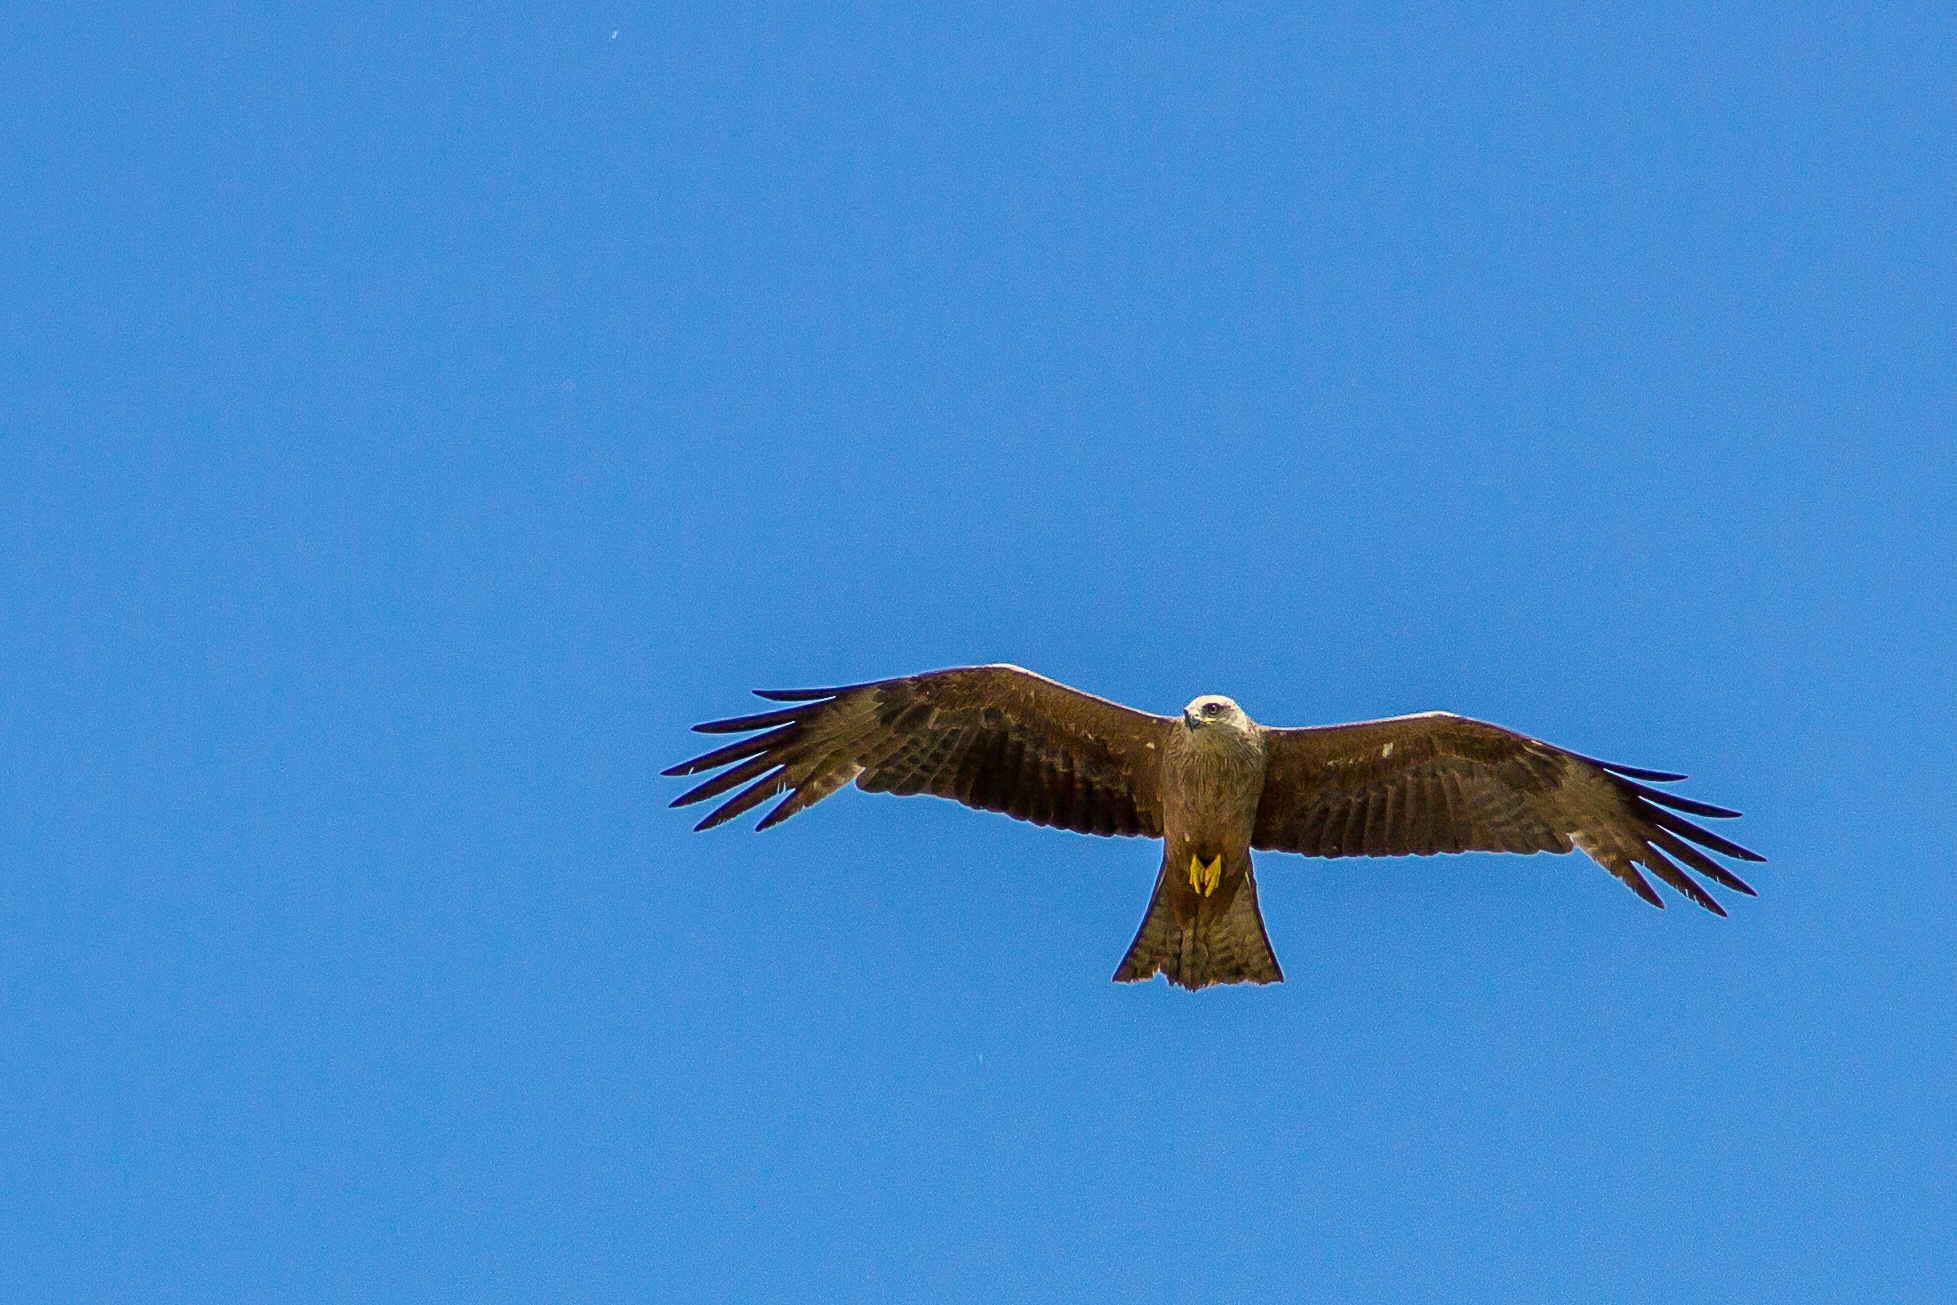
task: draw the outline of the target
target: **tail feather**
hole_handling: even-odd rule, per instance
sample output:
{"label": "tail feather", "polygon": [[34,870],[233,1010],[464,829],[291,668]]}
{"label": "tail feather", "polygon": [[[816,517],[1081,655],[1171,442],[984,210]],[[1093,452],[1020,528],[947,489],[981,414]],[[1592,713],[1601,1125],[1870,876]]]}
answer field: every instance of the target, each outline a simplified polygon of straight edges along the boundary
{"label": "tail feather", "polygon": [[1255,880],[1246,856],[1241,875],[1228,873],[1213,895],[1200,896],[1183,875],[1175,874],[1165,860],[1146,917],[1113,979],[1120,982],[1139,982],[1161,971],[1171,983],[1193,990],[1214,984],[1246,982],[1259,983],[1282,982],[1283,977],[1270,944],[1257,902]]}

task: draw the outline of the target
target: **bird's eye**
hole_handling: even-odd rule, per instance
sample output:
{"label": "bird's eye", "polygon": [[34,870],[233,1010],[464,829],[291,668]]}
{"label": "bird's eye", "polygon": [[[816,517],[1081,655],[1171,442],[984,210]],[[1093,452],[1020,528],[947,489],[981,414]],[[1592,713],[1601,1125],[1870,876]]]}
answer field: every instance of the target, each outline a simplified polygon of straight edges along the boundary
{"label": "bird's eye", "polygon": [[1215,703],[1205,704],[1203,711],[1205,715],[1212,716],[1216,715],[1220,709],[1220,705]]}

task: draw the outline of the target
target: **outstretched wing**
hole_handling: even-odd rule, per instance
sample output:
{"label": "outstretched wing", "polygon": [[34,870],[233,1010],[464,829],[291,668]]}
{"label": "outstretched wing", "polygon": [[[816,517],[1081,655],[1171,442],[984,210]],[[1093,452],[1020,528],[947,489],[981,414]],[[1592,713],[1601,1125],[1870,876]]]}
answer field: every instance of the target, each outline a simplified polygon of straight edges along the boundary
{"label": "outstretched wing", "polygon": [[731,766],[674,801],[674,807],[702,801],[747,785],[695,826],[707,830],[780,793],[788,794],[756,826],[765,830],[852,782],[865,791],[936,795],[1040,824],[1093,834],[1161,836],[1159,757],[1171,721],[1093,697],[1020,668],[1004,665],[953,669],[851,686],[813,690],[756,691],[762,698],[796,704],[785,709],[695,726],[704,733],[753,733],[748,737],[666,770],[665,775],[689,775]]}
{"label": "outstretched wing", "polygon": [[1678,781],[1685,776],[1618,766],[1581,756],[1490,724],[1440,712],[1378,721],[1316,728],[1266,731],[1268,765],[1253,836],[1253,847],[1327,857],[1415,855],[1466,851],[1583,852],[1656,907],[1664,904],[1636,867],[1642,865],[1701,907],[1724,916],[1719,904],[1679,868],[1674,859],[1718,884],[1753,896],[1753,890],[1698,848],[1750,862],[1765,859],[1677,815],[1726,818],[1740,813],[1687,799],[1637,783]]}

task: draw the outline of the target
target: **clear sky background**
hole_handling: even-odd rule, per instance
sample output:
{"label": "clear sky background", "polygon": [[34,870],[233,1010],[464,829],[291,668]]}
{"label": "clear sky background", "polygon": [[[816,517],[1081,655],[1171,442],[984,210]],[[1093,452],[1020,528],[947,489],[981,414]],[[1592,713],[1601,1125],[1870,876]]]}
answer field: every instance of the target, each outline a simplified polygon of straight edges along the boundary
{"label": "clear sky background", "polygon": [[[1957,1299],[1957,989],[1952,634],[1957,628],[1957,25],[1948,6],[954,6],[168,5],[20,11],[0,46],[0,1295],[19,1301],[1266,1300],[1875,1301]],[[748,710],[748,687],[831,683],[1004,659],[1155,712],[1219,691],[1274,725],[1450,708],[1624,763],[1690,772],[1684,792],[1747,812],[1729,832],[1771,857],[1722,921],[1673,898],[1661,914],[1581,858],[1260,859],[1263,909],[1288,982],[1196,994],[1108,981],[1148,901],[1156,845],[1054,833],[935,801],[843,794],[775,831],[694,833],[657,770],[691,754],[690,722]]]}

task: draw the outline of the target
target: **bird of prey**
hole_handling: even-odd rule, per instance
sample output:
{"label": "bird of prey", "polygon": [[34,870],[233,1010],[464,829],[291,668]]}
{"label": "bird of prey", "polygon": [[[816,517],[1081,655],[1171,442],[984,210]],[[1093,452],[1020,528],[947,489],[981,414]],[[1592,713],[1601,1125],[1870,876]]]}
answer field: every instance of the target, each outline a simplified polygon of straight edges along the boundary
{"label": "bird of prey", "polygon": [[1421,855],[1478,851],[1584,853],[1656,908],[1664,905],[1638,866],[1711,913],[1726,912],[1678,863],[1727,888],[1752,896],[1754,890],[1699,848],[1744,861],[1765,860],[1678,815],[1726,818],[1740,813],[1648,787],[1685,776],[1601,762],[1485,722],[1439,712],[1312,728],[1261,727],[1227,696],[1197,696],[1177,718],[1142,713],[1010,665],[956,668],[835,688],[755,691],[787,708],[697,725],[697,732],[749,736],[668,769],[669,777],[725,769],[673,801],[679,807],[740,790],[695,826],[706,830],[786,793],[756,826],[768,829],[853,782],[864,791],[936,795],[1039,824],[1083,833],[1161,838],[1164,852],[1151,904],[1113,979],[1133,983],[1159,974],[1192,991],[1212,984],[1283,981],[1257,904],[1252,849],[1326,857]]}

